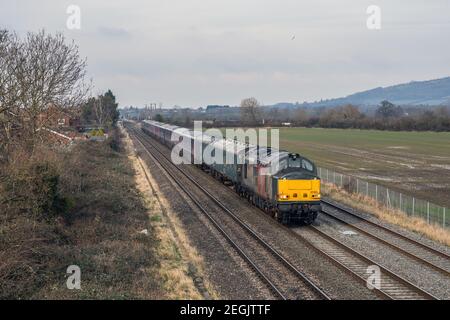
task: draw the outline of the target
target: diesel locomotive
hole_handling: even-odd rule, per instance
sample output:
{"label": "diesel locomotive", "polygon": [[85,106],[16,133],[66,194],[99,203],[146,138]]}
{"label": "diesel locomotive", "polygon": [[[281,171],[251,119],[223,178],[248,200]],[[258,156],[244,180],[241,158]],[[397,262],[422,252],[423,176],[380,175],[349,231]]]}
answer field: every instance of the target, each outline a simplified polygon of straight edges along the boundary
{"label": "diesel locomotive", "polygon": [[[141,128],[146,133],[171,148],[184,139],[188,140],[190,150],[183,157],[190,157],[192,162],[211,172],[213,176],[232,186],[236,192],[283,224],[296,223],[311,224],[316,218],[321,209],[320,181],[315,164],[311,161],[297,153],[293,153],[268,147],[264,147],[229,139],[219,139],[183,128],[155,121],[146,120],[142,122]],[[222,152],[225,159],[234,159],[229,163],[204,162],[203,158],[196,159],[205,152],[206,148],[215,152]],[[194,151],[195,142],[201,149],[201,153]]]}

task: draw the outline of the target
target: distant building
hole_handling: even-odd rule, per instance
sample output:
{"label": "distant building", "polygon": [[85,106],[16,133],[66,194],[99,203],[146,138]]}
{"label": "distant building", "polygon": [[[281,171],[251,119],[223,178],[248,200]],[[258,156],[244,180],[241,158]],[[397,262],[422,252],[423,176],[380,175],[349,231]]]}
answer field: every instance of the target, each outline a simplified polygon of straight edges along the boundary
{"label": "distant building", "polygon": [[75,110],[68,110],[56,107],[57,106],[51,106],[41,113],[38,117],[39,126],[44,126],[48,128],[65,128],[79,126],[80,124],[80,119]]}

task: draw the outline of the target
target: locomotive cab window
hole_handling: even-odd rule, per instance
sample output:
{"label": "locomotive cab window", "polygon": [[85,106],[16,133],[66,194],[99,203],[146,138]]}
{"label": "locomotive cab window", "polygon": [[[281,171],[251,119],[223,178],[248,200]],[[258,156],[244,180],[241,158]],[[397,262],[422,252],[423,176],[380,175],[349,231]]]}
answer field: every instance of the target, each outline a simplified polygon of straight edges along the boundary
{"label": "locomotive cab window", "polygon": [[276,168],[276,171],[282,170],[288,167],[287,161],[285,160],[281,160]]}
{"label": "locomotive cab window", "polygon": [[304,159],[302,159],[302,168],[304,169],[312,172],[314,169],[312,163]]}
{"label": "locomotive cab window", "polygon": [[301,160],[298,158],[291,158],[290,156],[289,161],[289,167],[299,167],[297,168],[301,167]]}

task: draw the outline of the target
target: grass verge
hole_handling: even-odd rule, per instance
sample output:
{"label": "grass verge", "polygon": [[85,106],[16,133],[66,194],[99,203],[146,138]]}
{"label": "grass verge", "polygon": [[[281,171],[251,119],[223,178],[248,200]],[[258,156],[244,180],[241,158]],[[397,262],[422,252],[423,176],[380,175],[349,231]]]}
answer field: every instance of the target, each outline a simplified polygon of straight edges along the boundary
{"label": "grass verge", "polygon": [[158,274],[163,280],[162,285],[168,299],[216,299],[219,297],[217,292],[208,280],[205,272],[204,263],[202,258],[191,244],[189,239],[185,232],[181,222],[176,215],[171,209],[168,201],[160,191],[149,170],[145,163],[133,152],[134,148],[131,140],[126,132],[124,132],[129,157],[134,166],[138,188],[144,196],[143,198],[149,209],[149,218],[155,235],[158,240],[158,245],[156,249],[156,254],[160,263],[158,270]]}

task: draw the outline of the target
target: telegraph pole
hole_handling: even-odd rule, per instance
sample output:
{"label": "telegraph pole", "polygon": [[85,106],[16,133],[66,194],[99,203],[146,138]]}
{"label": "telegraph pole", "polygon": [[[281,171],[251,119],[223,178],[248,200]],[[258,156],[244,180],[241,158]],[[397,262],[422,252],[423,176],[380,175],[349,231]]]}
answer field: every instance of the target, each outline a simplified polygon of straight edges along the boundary
{"label": "telegraph pole", "polygon": [[157,103],[153,102],[148,103],[150,104],[145,104],[144,111],[142,115],[142,118],[145,119],[154,119],[154,118],[158,112],[160,113],[162,109],[163,103],[161,102]]}

